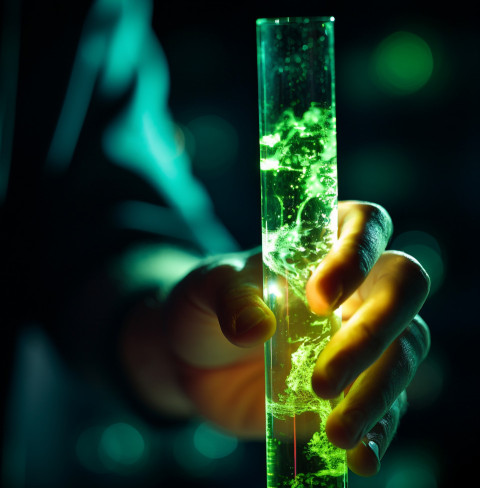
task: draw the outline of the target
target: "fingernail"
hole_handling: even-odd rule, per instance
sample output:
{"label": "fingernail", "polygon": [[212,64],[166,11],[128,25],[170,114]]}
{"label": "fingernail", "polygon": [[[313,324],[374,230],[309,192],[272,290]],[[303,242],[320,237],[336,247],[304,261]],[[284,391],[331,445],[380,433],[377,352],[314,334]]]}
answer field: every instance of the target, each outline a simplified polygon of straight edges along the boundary
{"label": "fingernail", "polygon": [[236,334],[240,335],[244,334],[262,322],[267,319],[267,315],[261,308],[257,307],[245,307],[238,316],[235,323],[235,330]]}
{"label": "fingernail", "polygon": [[368,443],[368,447],[373,451],[378,462],[380,463],[379,452],[379,448],[377,444],[373,441],[369,441]]}
{"label": "fingernail", "polygon": [[351,441],[352,445],[357,444],[362,437],[364,433],[363,431],[365,426],[365,417],[363,413],[359,410],[353,410],[345,414],[343,421],[344,428],[347,435]]}
{"label": "fingernail", "polygon": [[377,473],[380,468],[381,463],[380,461],[379,452],[379,448],[377,443],[373,441],[368,441],[368,444],[364,441],[361,442],[374,454],[377,462]]}

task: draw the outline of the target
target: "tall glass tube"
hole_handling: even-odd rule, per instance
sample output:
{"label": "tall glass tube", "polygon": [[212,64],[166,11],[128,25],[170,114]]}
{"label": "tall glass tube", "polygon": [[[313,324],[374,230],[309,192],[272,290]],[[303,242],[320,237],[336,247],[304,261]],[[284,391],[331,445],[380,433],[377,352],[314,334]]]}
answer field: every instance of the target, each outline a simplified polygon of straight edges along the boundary
{"label": "tall glass tube", "polygon": [[305,283],[333,245],[337,234],[337,193],[333,18],[295,18],[257,19],[257,41],[259,96],[260,153],[262,204],[262,238],[264,273],[264,299],[277,318],[277,331],[265,348],[267,434],[267,488],[293,488],[308,487],[343,488],[347,485],[346,453],[329,443],[325,431],[325,421],[337,401],[320,399],[312,390],[311,377],[318,356],[341,323],[340,310],[322,318],[311,311],[305,296]]}

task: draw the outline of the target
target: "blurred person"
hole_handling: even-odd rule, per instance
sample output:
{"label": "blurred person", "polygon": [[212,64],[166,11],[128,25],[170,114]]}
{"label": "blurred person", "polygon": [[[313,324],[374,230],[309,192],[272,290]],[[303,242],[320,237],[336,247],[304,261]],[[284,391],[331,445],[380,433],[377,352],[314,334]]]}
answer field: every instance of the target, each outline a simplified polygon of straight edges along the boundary
{"label": "blurred person", "polygon": [[[146,415],[178,419],[198,415],[245,439],[262,438],[265,432],[263,343],[275,332],[275,318],[262,300],[261,257],[258,250],[243,250],[217,218],[208,194],[190,171],[188,157],[177,145],[175,127],[168,109],[168,71],[164,54],[151,26],[153,2],[146,0],[97,0],[90,5],[24,0],[18,27],[21,34],[14,134],[8,182],[1,208],[2,302],[3,399],[8,390],[13,346],[21,326],[32,319],[41,322],[68,364],[94,383],[110,390]],[[320,356],[312,377],[313,390],[322,398],[333,398],[345,390],[346,398],[331,412],[326,430],[332,443],[348,450],[349,467],[363,477],[375,474],[406,409],[406,388],[430,348],[429,328],[418,314],[428,294],[429,277],[413,257],[386,249],[394,227],[384,208],[368,202],[339,202],[339,240],[306,285],[309,302],[316,314],[328,313],[342,304],[344,324]],[[47,21],[52,11],[64,23]]]}

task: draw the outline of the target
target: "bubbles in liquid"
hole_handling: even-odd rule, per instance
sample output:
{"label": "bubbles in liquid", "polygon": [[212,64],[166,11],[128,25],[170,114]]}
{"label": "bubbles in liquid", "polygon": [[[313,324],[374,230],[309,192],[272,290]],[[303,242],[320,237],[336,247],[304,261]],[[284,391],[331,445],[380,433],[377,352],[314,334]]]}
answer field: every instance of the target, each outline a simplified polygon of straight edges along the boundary
{"label": "bubbles in liquid", "polygon": [[345,452],[329,443],[324,429],[325,421],[333,407],[331,402],[318,398],[312,390],[311,379],[317,358],[340,323],[340,315],[336,313],[327,317],[316,316],[309,308],[305,295],[305,285],[312,272],[329,251],[336,237],[337,221],[337,191],[335,119],[330,110],[313,103],[302,117],[297,118],[291,110],[286,111],[272,133],[261,138],[262,217],[265,300],[277,317],[277,332],[266,348],[267,380],[267,462],[269,487],[341,487],[346,474]]}
{"label": "bubbles in liquid", "polygon": [[275,133],[263,136],[260,141],[263,208],[262,209],[264,264],[277,274],[284,276],[288,273],[290,284],[300,297],[304,296],[304,285],[313,270],[323,258],[331,247],[336,229],[336,213],[337,191],[335,118],[331,116],[331,111],[313,104],[301,118],[296,118],[292,110],[286,111],[275,128]]}

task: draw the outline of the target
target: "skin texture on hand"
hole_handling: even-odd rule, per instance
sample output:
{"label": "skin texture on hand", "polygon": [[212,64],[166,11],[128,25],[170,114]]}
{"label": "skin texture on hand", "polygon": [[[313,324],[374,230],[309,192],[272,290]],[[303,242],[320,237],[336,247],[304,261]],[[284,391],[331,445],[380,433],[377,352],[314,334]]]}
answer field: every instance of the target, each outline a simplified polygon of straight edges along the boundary
{"label": "skin texture on hand", "polygon": [[[406,407],[405,390],[428,351],[430,342],[428,326],[417,314],[428,295],[429,279],[422,266],[411,257],[399,252],[385,250],[392,232],[390,217],[382,207],[362,202],[340,202],[339,207],[339,240],[308,281],[306,292],[312,311],[324,314],[342,305],[343,325],[319,356],[312,378],[312,388],[322,398],[333,398],[343,390],[346,396],[330,414],[325,428],[332,443],[348,450],[349,467],[358,474],[368,476],[378,472],[379,462],[397,429],[400,418]],[[169,376],[170,393],[177,399],[177,411],[194,412],[241,437],[262,439],[265,434],[265,397],[263,344],[275,332],[275,318],[262,299],[262,265],[260,252],[253,251],[211,258],[201,264],[175,287],[167,303],[152,314],[147,342],[138,338],[143,325],[132,314],[122,344],[127,369],[142,398],[160,411],[175,410],[174,405],[167,405],[162,394],[162,376]],[[142,357],[143,374],[132,359]],[[154,354],[156,340],[163,363]]]}

